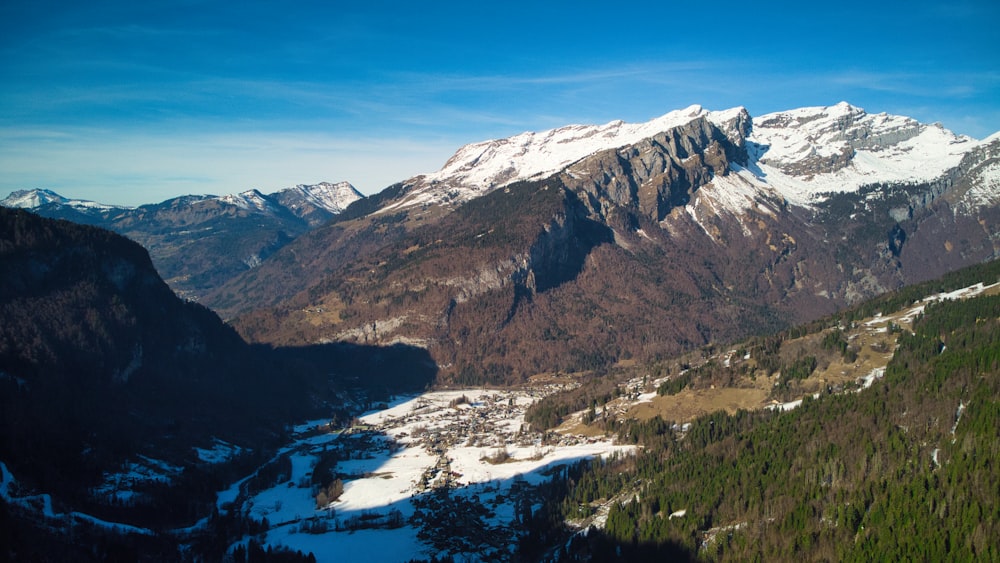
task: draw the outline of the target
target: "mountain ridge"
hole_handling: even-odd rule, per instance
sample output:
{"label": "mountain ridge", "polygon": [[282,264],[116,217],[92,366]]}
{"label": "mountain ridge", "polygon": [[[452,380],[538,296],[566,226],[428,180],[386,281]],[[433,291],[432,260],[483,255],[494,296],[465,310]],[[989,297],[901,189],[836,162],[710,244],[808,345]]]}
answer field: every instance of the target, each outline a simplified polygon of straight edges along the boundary
{"label": "mountain ridge", "polygon": [[[513,182],[540,178],[557,173],[581,159],[602,151],[631,145],[699,118],[706,118],[731,138],[747,137],[751,159],[738,163],[755,171],[758,180],[766,178],[768,172],[780,176],[775,187],[783,196],[803,205],[824,192],[856,189],[867,182],[866,176],[881,175],[883,180],[921,182],[933,180],[948,168],[957,165],[961,155],[978,146],[991,143],[991,138],[981,141],[950,133],[938,124],[924,125],[910,118],[883,113],[871,114],[844,101],[832,106],[816,106],[769,113],[753,119],[744,106],[713,112],[696,104],[641,123],[610,122],[603,125],[571,125],[539,132],[526,132],[511,137],[472,143],[459,148],[439,171],[416,176],[404,182],[408,187],[406,196],[381,211],[391,212],[435,204],[454,205]],[[903,156],[917,149],[918,154],[894,167],[886,154],[877,154],[902,144],[895,156]],[[940,144],[941,139],[954,147],[929,151],[926,146]],[[905,142],[919,136],[929,137],[923,142],[906,147]],[[826,182],[815,182],[816,178],[807,178],[809,186],[801,178],[810,174],[821,177]],[[752,121],[753,134],[745,127]],[[839,175],[832,173],[849,168]]]}
{"label": "mountain ridge", "polygon": [[[274,201],[292,201],[299,199],[334,214],[338,213],[356,200],[365,197],[348,182],[342,181],[337,183],[321,182],[314,184],[300,184],[271,193],[266,194],[255,188],[236,193],[219,196],[208,194],[202,195],[192,194],[166,199],[161,204],[170,201],[196,201],[213,199],[239,206],[255,208],[262,212],[274,212]],[[50,189],[36,188],[12,191],[7,197],[0,201],[0,206],[33,210],[52,204],[83,209],[116,210],[126,210],[159,204],[149,203],[135,206],[108,204],[87,200],[67,198]],[[293,211],[293,206],[278,204]]]}
{"label": "mountain ridge", "polygon": [[[445,168],[463,171],[449,180],[420,176],[390,188],[265,260],[259,268],[233,279],[205,299],[251,340],[286,344],[342,339],[371,343],[420,342],[433,353],[446,381],[515,381],[547,369],[581,370],[626,358],[657,356],[815,318],[879,293],[1000,255],[999,217],[995,199],[999,142],[979,142],[904,118],[868,113],[848,104],[792,112],[782,159],[766,160],[761,143],[775,137],[741,109],[713,114],[700,108],[683,110],[673,127],[625,146],[604,146],[539,179],[532,168],[518,169],[524,143],[494,142],[460,149]],[[484,150],[507,151],[508,160],[491,154],[487,173],[477,171]],[[540,135],[547,140],[584,131],[571,128]],[[910,169],[923,155],[938,155],[929,166]],[[834,144],[819,147],[803,127]],[[492,180],[486,184],[465,181],[472,172]],[[765,121],[773,130],[783,114],[769,114]]]}
{"label": "mountain ridge", "polygon": [[202,195],[187,195],[136,207],[117,206],[66,198],[50,190],[23,190],[15,192],[0,202],[0,206],[28,209],[43,216],[108,228],[138,241],[149,250],[157,268],[173,289],[186,298],[197,299],[230,277],[259,265],[262,260],[301,234],[328,221],[363,196],[348,182],[322,183],[310,185],[302,184],[270,194],[254,189],[222,196]]}

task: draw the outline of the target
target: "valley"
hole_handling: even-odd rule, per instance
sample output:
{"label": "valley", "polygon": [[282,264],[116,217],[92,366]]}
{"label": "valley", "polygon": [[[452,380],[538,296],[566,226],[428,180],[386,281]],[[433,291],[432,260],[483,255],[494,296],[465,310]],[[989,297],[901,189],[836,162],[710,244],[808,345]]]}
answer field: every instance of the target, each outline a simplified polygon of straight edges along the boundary
{"label": "valley", "polygon": [[[271,462],[283,467],[272,486],[250,492],[245,479],[219,494],[219,510],[242,512],[247,518],[268,522],[268,530],[259,536],[260,544],[311,553],[320,561],[361,558],[375,562],[450,556],[457,559],[507,560],[516,555],[514,539],[529,534],[530,515],[542,509],[546,486],[582,461],[636,456],[644,447],[614,431],[621,425],[655,419],[673,421],[681,441],[694,422],[714,413],[769,409],[784,412],[800,407],[805,397],[862,392],[883,377],[903,331],[912,332],[914,319],[931,303],[1000,294],[1000,281],[931,295],[907,307],[850,322],[841,334],[853,351],[850,363],[840,356],[815,369],[792,390],[780,393],[783,403],[774,397],[783,375],[735,378],[728,385],[702,384],[697,379],[679,393],[659,394],[654,390],[672,379],[630,378],[619,383],[618,397],[593,409],[569,413],[556,429],[535,431],[524,420],[525,411],[538,400],[574,390],[572,382],[519,389],[463,389],[431,392],[400,398],[356,418],[348,428],[338,428],[322,420],[297,426],[294,440]],[[571,530],[602,529],[611,508],[623,498],[617,497],[590,504],[589,515],[569,520]],[[780,347],[792,356],[821,353],[823,336],[835,328],[784,340]],[[696,369],[713,361],[736,371],[751,355],[736,357],[735,347],[713,355],[697,354],[702,362],[687,369]],[[334,481],[338,481],[336,499],[317,498]],[[707,530],[708,544],[724,529]],[[678,365],[696,360],[690,355],[678,359]]]}

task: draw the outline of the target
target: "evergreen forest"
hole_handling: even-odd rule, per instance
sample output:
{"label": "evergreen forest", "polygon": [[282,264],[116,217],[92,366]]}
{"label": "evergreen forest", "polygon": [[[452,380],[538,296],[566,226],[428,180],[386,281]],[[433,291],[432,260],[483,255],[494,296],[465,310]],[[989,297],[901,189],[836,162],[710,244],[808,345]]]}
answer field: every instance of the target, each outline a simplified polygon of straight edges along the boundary
{"label": "evergreen forest", "polygon": [[[884,376],[869,388],[806,398],[799,408],[715,413],[700,417],[687,428],[661,418],[620,423],[619,437],[641,445],[640,455],[579,465],[558,478],[558,492],[534,515],[536,527],[520,544],[524,559],[578,560],[833,561],[1000,561],[1000,331],[1000,294],[928,305],[913,323],[913,332],[903,331]],[[561,521],[581,521],[609,503],[605,528],[574,534],[561,545],[556,542]],[[883,302],[913,303],[911,296],[885,298]]]}

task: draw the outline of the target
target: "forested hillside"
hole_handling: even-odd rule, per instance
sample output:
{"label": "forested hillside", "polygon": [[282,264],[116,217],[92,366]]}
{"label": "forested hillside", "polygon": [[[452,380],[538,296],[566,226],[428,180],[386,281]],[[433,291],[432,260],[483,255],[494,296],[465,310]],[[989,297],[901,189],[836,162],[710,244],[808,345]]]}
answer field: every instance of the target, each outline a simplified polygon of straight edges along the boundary
{"label": "forested hillside", "polygon": [[[671,555],[683,558],[726,561],[801,559],[847,561],[927,560],[997,560],[1000,531],[999,469],[995,462],[1000,453],[1000,294],[929,305],[913,326],[914,333],[904,331],[883,379],[862,391],[807,397],[797,409],[744,411],[731,415],[720,412],[699,418],[686,430],[658,417],[646,422],[628,421],[620,429],[620,436],[644,446],[642,455],[592,466],[568,479],[565,494],[534,516],[539,523],[584,519],[611,500],[604,531],[576,535],[566,548],[548,553],[561,560],[633,560]],[[523,550],[536,554],[552,542],[552,527],[540,525],[535,535],[524,540]]]}

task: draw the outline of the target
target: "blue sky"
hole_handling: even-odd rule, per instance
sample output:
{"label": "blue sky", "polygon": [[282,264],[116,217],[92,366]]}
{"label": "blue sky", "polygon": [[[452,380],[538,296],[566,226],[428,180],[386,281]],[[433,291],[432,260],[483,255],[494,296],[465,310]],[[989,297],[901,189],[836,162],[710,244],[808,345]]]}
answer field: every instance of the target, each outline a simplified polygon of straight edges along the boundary
{"label": "blue sky", "polygon": [[195,0],[91,1],[6,0],[0,4],[0,198],[15,189],[48,188],[67,196],[128,205],[152,202],[187,193],[233,193],[254,187],[269,192],[300,183],[348,180],[368,194],[417,174],[436,171],[461,144],[575,123],[646,120],[695,103],[713,110],[745,105],[752,114],[847,101],[871,111],[903,114],[981,139],[1000,129],[1000,41],[995,38],[1000,2],[839,2],[826,4],[749,2],[470,2],[295,1],[283,2]]}

